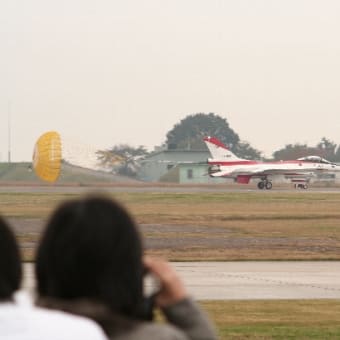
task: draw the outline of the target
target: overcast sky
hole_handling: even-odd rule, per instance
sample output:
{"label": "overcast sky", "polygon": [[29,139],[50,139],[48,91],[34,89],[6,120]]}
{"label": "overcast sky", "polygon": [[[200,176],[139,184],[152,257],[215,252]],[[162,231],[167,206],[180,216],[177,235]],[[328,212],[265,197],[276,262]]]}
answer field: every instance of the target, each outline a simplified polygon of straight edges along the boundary
{"label": "overcast sky", "polygon": [[8,116],[11,117],[11,152],[13,161],[31,160],[34,143],[44,131],[54,130],[92,146],[106,149],[118,144],[125,143],[135,146],[143,145],[150,149],[165,142],[166,133],[177,123],[189,114],[213,112],[227,119],[231,128],[243,139],[269,157],[274,151],[291,143],[306,143],[313,146],[325,136],[340,145],[340,1],[332,0],[121,0],[0,0],[0,161],[7,161],[8,141]]}

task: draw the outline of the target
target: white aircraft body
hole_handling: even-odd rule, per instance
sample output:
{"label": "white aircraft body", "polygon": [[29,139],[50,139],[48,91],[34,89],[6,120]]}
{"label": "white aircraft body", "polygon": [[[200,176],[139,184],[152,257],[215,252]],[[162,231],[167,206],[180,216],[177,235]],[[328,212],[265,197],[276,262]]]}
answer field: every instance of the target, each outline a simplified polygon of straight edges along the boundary
{"label": "white aircraft body", "polygon": [[259,178],[258,189],[272,189],[272,177],[279,175],[289,179],[294,183],[296,188],[300,188],[307,189],[310,179],[318,174],[325,173],[333,173],[340,170],[340,167],[318,156],[309,156],[300,158],[296,160],[265,162],[260,161],[243,159],[238,157],[233,153],[220,141],[214,137],[205,137],[204,140],[211,154],[212,158],[208,159],[209,168],[208,172],[211,177],[218,177],[233,178],[237,183],[248,184],[252,178]]}

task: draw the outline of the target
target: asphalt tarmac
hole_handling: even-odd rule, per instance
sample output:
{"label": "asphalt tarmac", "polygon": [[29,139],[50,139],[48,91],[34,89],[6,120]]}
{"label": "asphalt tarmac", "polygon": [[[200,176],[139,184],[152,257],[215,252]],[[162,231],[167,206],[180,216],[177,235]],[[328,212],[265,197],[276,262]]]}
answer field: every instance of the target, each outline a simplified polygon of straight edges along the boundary
{"label": "asphalt tarmac", "polygon": [[[197,300],[241,300],[284,299],[340,299],[340,261],[246,261],[242,262],[174,262],[173,264],[185,283],[191,295]],[[27,262],[24,266],[24,280],[23,287],[33,292],[34,286],[33,264]],[[153,284],[149,279],[146,284],[148,291],[153,289]]]}
{"label": "asphalt tarmac", "polygon": [[260,190],[252,186],[244,185],[229,186],[225,185],[198,185],[164,185],[150,184],[130,185],[118,184],[95,186],[50,185],[33,186],[29,185],[25,186],[0,186],[0,193],[30,193],[34,192],[43,193],[70,193],[85,194],[95,192],[125,192],[129,193],[142,192],[156,192],[160,193],[165,192],[169,193],[178,192],[186,193],[207,192],[256,192],[261,192],[265,194],[267,192],[291,192],[316,193],[336,193],[340,192],[340,188],[336,186],[332,187],[313,187],[311,184],[308,190],[295,189],[289,184],[282,186],[273,187],[271,190]]}

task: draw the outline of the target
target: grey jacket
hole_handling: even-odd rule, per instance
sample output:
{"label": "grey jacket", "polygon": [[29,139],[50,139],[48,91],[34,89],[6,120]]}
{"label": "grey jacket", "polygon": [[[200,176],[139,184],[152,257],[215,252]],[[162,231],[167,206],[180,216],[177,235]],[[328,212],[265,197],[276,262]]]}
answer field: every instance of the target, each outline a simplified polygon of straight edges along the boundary
{"label": "grey jacket", "polygon": [[38,300],[38,305],[43,307],[63,310],[70,313],[88,317],[99,323],[109,338],[109,339],[122,340],[192,340],[215,340],[217,337],[214,327],[205,314],[192,299],[187,298],[171,306],[164,308],[163,312],[168,322],[153,322],[136,320],[132,320],[116,315],[109,311],[107,307],[92,302],[82,301],[75,303],[68,303],[47,299],[42,299]]}

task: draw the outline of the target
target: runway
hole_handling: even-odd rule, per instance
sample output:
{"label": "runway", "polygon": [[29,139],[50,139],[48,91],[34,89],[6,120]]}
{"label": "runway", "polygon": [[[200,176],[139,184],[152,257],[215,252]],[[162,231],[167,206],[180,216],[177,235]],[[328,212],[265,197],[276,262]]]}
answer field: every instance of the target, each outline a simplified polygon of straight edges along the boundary
{"label": "runway", "polygon": [[270,190],[260,190],[252,186],[243,185],[229,186],[224,184],[202,185],[198,184],[186,185],[163,185],[151,184],[127,185],[118,183],[116,184],[109,184],[97,186],[53,185],[41,185],[33,186],[29,185],[25,186],[0,186],[0,193],[59,193],[64,194],[68,193],[77,194],[84,194],[96,192],[104,192],[115,193],[119,192],[132,193],[155,192],[160,193],[206,193],[241,192],[262,192],[263,194],[272,192],[286,192],[317,193],[340,193],[340,188],[336,186],[332,187],[313,187],[312,184],[308,190],[293,189],[288,183],[286,186],[277,186]]}
{"label": "runway", "polygon": [[[340,261],[246,261],[242,262],[174,262],[173,264],[185,283],[191,295],[197,300],[245,300],[268,299],[340,299]],[[24,288],[32,291],[34,287],[33,264],[27,262],[24,266]]]}

